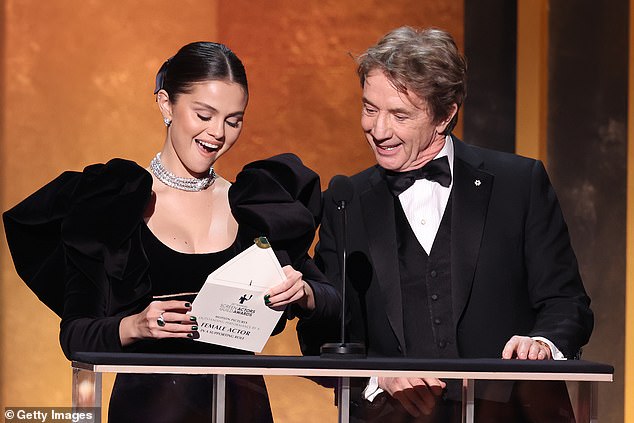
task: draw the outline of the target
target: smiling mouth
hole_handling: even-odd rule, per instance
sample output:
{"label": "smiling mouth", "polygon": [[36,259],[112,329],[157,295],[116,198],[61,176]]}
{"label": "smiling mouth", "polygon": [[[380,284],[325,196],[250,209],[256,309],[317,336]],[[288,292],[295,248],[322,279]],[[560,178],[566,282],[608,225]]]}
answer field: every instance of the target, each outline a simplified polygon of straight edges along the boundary
{"label": "smiling mouth", "polygon": [[397,145],[390,145],[384,146],[376,145],[377,148],[385,151],[389,151],[393,150],[399,146],[401,145],[399,144],[395,144]]}
{"label": "smiling mouth", "polygon": [[196,143],[203,147],[206,151],[211,152],[213,152],[219,150],[220,146],[220,145],[213,144],[196,139]]}

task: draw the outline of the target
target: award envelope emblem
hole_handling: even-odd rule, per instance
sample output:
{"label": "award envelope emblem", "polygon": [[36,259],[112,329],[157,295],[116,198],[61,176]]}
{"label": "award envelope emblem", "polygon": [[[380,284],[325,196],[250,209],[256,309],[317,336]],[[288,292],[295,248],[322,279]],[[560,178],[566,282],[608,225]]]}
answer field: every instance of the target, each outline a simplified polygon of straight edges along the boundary
{"label": "award envelope emblem", "polygon": [[242,304],[246,301],[250,300],[253,296],[252,294],[249,294],[247,298],[247,294],[243,294],[238,300],[240,304]]}
{"label": "award envelope emblem", "polygon": [[284,281],[286,277],[268,241],[264,236],[255,240],[253,245],[211,273],[192,304],[192,314],[197,317],[200,336],[194,341],[211,343],[254,352],[261,352],[283,311],[275,311],[264,304],[263,295],[267,289]]}

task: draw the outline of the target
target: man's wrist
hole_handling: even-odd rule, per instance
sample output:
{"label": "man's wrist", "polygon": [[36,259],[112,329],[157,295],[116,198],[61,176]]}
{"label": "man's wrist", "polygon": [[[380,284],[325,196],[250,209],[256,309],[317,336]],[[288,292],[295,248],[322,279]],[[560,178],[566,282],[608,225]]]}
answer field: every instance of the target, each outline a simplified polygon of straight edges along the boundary
{"label": "man's wrist", "polygon": [[535,337],[530,338],[542,345],[547,347],[550,352],[550,358],[556,360],[566,360],[566,358],[562,352],[548,339],[540,336]]}

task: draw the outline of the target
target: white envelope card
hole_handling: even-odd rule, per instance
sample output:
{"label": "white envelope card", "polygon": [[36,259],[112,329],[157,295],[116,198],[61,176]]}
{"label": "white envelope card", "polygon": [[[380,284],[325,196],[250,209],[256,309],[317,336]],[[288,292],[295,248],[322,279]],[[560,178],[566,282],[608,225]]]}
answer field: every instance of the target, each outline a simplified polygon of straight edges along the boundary
{"label": "white envelope card", "polygon": [[260,352],[268,340],[282,313],[265,306],[264,293],[268,288],[284,281],[286,277],[273,251],[265,238],[258,238],[253,245],[211,273],[192,304],[192,315],[196,316],[200,336],[197,341],[205,342],[255,352]]}

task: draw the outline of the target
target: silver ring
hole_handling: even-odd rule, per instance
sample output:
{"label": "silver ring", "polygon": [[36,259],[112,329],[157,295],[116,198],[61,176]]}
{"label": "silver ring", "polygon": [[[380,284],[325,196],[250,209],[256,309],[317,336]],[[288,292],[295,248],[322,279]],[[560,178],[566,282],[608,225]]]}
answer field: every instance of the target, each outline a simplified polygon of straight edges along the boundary
{"label": "silver ring", "polygon": [[164,327],[166,323],[163,317],[163,311],[157,319],[157,323],[159,327]]}

